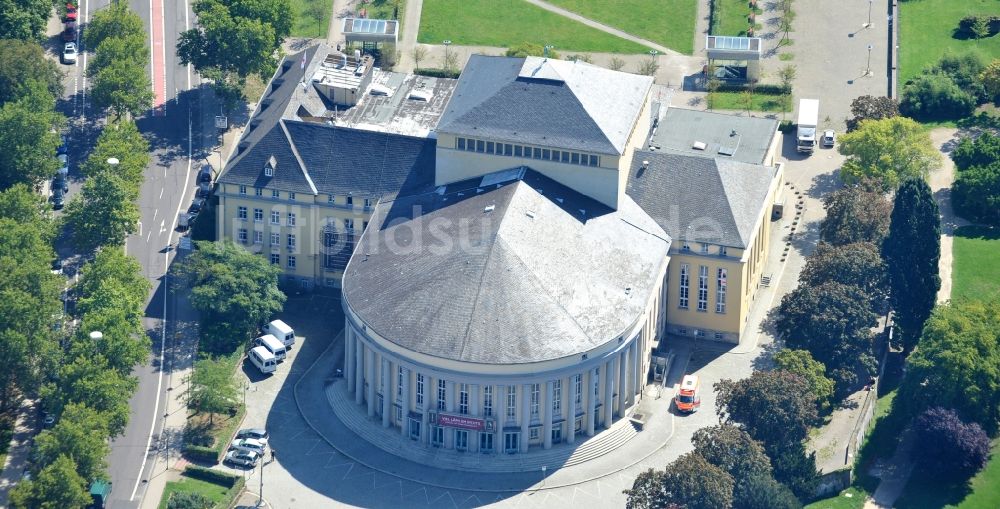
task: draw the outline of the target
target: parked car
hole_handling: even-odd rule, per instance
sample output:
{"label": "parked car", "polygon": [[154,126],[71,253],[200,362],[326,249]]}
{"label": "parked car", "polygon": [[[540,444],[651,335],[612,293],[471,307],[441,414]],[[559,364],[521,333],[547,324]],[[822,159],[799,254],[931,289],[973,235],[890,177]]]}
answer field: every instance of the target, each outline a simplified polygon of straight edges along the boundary
{"label": "parked car", "polygon": [[64,192],[68,192],[68,183],[65,177],[61,172],[53,178],[51,186],[53,190],[60,189]]}
{"label": "parked car", "polygon": [[48,429],[54,427],[55,423],[55,415],[47,412],[43,413],[43,428]]}
{"label": "parked car", "polygon": [[196,191],[196,197],[201,198],[205,198],[207,199],[211,192],[211,182],[203,182],[198,184],[198,187]]}
{"label": "parked car", "polygon": [[254,452],[262,456],[267,451],[267,443],[251,438],[246,438],[244,439],[236,439],[232,441],[230,449],[233,450]]}
{"label": "parked car", "polygon": [[68,137],[64,134],[60,135],[60,139],[61,143],[59,147],[57,147],[57,155],[64,154],[68,153]]}
{"label": "parked car", "polygon": [[[75,42],[65,42],[62,53],[62,62],[65,64],[74,64],[77,62],[78,52]],[[75,40],[75,35],[73,37]]]}
{"label": "parked car", "polygon": [[212,170],[211,166],[206,164],[207,165],[203,165],[199,171],[197,179],[197,183],[210,182],[212,181]]}
{"label": "parked car", "polygon": [[261,456],[260,454],[250,451],[231,450],[225,456],[223,462],[247,468],[251,468],[255,467]]}
{"label": "parked car", "polygon": [[56,210],[62,209],[65,203],[65,191],[61,188],[54,188],[52,196],[53,208]]}
{"label": "parked car", "polygon": [[64,29],[62,33],[62,40],[68,42],[77,40],[77,23],[74,21],[69,21],[64,24]]}
{"label": "parked car", "polygon": [[835,146],[835,142],[836,136],[834,130],[825,130],[822,137],[822,146],[827,148]]}
{"label": "parked car", "polygon": [[238,431],[236,435],[237,439],[251,438],[262,442],[267,443],[269,435],[265,428],[246,428]]}
{"label": "parked car", "polygon": [[64,21],[76,21],[78,17],[78,13],[77,8],[74,4],[68,3],[66,5],[66,13],[64,17]]}
{"label": "parked car", "polygon": [[197,215],[200,212],[204,205],[205,201],[203,198],[195,198],[192,202],[189,208],[189,212],[193,215]]}

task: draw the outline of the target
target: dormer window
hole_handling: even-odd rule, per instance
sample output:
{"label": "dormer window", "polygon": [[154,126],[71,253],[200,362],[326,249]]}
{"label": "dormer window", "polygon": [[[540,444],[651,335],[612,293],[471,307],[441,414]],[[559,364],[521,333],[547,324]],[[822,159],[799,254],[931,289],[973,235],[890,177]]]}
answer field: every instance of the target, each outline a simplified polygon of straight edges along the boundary
{"label": "dormer window", "polygon": [[271,156],[267,162],[264,167],[264,175],[267,177],[273,177],[275,168],[276,168],[277,162],[275,157]]}

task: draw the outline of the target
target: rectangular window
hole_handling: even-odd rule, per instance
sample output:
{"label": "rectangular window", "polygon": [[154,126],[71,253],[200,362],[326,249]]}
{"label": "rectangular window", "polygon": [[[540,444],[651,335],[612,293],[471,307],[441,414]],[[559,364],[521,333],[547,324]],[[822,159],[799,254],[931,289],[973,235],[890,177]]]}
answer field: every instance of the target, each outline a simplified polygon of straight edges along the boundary
{"label": "rectangular window", "polygon": [[364,201],[364,208],[367,209],[371,208],[374,204],[373,200],[369,198],[365,198]]}
{"label": "rectangular window", "polygon": [[296,193],[292,192],[289,192],[288,199],[292,201],[296,200]]}
{"label": "rectangular window", "polygon": [[437,409],[442,411],[446,409],[446,381],[442,379],[438,379],[437,400]]}
{"label": "rectangular window", "polygon": [[595,155],[590,155],[589,158],[589,166],[590,166],[594,167],[599,166],[599,157]]}
{"label": "rectangular window", "polygon": [[275,225],[280,225],[280,212],[275,210],[272,210],[270,214],[270,224]]}
{"label": "rectangular window", "polygon": [[272,190],[272,198],[274,198],[276,199],[280,197],[280,193],[279,191],[275,189],[276,190]]}
{"label": "rectangular window", "polygon": [[397,366],[397,389],[396,394],[397,398],[402,398],[402,393],[403,383],[404,371],[401,366]]}
{"label": "rectangular window", "polygon": [[487,385],[483,387],[483,392],[484,396],[483,405],[483,413],[482,413],[484,417],[491,417],[493,414],[493,385]]}
{"label": "rectangular window", "polygon": [[424,402],[424,375],[418,373],[416,376],[416,405],[421,409]]}
{"label": "rectangular window", "polygon": [[727,269],[723,268],[719,268],[717,274],[717,288],[716,311],[718,313],[725,313],[726,309],[727,274]]}
{"label": "rectangular window", "polygon": [[539,384],[536,383],[531,385],[530,400],[530,414],[535,417],[537,417],[539,413],[539,408],[540,388]]}
{"label": "rectangular window", "polygon": [[596,402],[599,394],[600,367],[594,369],[593,376],[593,396]]}
{"label": "rectangular window", "polygon": [[708,286],[708,267],[704,266],[700,266],[699,270],[698,291],[698,311],[707,311]]}
{"label": "rectangular window", "polygon": [[280,234],[278,233],[271,233],[270,236],[270,245],[272,246],[276,246],[280,245]]}
{"label": "rectangular window", "polygon": [[353,196],[347,196],[346,199],[346,204],[348,207],[352,207],[353,205]]}
{"label": "rectangular window", "polygon": [[457,137],[457,143],[456,148],[459,150],[465,150],[466,148],[466,139],[464,138],[459,137],[458,139]]}
{"label": "rectangular window", "polygon": [[463,383],[459,385],[459,402],[458,409],[459,413],[464,415],[469,413],[469,398],[468,385]]}
{"label": "rectangular window", "polygon": [[562,151],[564,152],[561,152],[561,157],[560,162],[565,163],[569,163],[570,161],[570,153],[566,151]]}
{"label": "rectangular window", "polygon": [[464,430],[456,429],[454,432],[455,442],[454,446],[456,450],[462,451],[467,450],[468,446],[468,431]]}
{"label": "rectangular window", "polygon": [[523,153],[523,147],[519,145],[516,145],[512,148],[514,148],[514,156],[517,157],[522,157]]}
{"label": "rectangular window", "polygon": [[248,233],[247,229],[243,228],[241,228],[238,232],[238,238],[240,243],[247,243],[248,239]]}
{"label": "rectangular window", "polygon": [[720,246],[719,249],[719,256],[727,256],[727,248],[724,246]]}
{"label": "rectangular window", "polygon": [[287,248],[290,250],[294,250],[296,247],[296,236],[293,234],[288,234],[287,237]]}
{"label": "rectangular window", "polygon": [[561,415],[561,400],[562,402],[561,393],[561,380],[553,380],[553,398],[551,403],[552,407],[552,412],[555,417]]}
{"label": "rectangular window", "polygon": [[532,154],[534,159],[541,159],[542,157],[542,153],[540,148],[535,147],[531,150],[533,150]]}
{"label": "rectangular window", "polygon": [[680,268],[680,276],[679,299],[679,307],[686,309],[689,307],[689,264],[682,264]]}
{"label": "rectangular window", "polygon": [[288,256],[287,259],[287,267],[291,269],[297,268],[296,267],[296,257],[294,256]]}
{"label": "rectangular window", "polygon": [[279,265],[280,263],[280,255],[278,254],[271,254],[270,257],[270,263],[274,265]]}
{"label": "rectangular window", "polygon": [[532,440],[538,440],[540,436],[540,428],[538,427],[533,427],[529,429],[529,439]]}
{"label": "rectangular window", "polygon": [[247,218],[247,207],[243,206],[239,206],[237,210],[238,211],[237,218],[241,220],[246,220]]}
{"label": "rectangular window", "polygon": [[476,140],[476,152],[482,153],[485,152],[485,142],[482,140]]}
{"label": "rectangular window", "polygon": [[582,405],[583,385],[583,379],[582,374],[574,375],[574,395],[575,405],[577,409],[580,409]]}
{"label": "rectangular window", "polygon": [[542,149],[542,159],[545,160],[549,160],[551,156],[551,153],[549,149]]}
{"label": "rectangular window", "polygon": [[580,154],[575,152],[571,154],[571,163],[574,164],[580,164]]}
{"label": "rectangular window", "polygon": [[335,202],[335,195],[330,194],[329,196],[328,194],[328,204],[334,204]]}
{"label": "rectangular window", "polygon": [[246,195],[247,193],[247,186],[243,185],[240,185],[239,188],[239,194],[242,195]]}
{"label": "rectangular window", "polygon": [[354,226],[354,219],[350,218],[344,220],[346,230],[353,230]]}
{"label": "rectangular window", "polygon": [[263,210],[255,207],[254,212],[254,222],[257,223],[261,223],[263,220]]}
{"label": "rectangular window", "polygon": [[438,446],[443,445],[443,439],[444,427],[434,426],[432,429],[432,436],[431,440],[433,445]]}
{"label": "rectangular window", "polygon": [[292,212],[288,212],[290,213],[287,213],[287,226],[296,226],[296,214]]}
{"label": "rectangular window", "polygon": [[516,417],[516,394],[517,386],[511,385],[507,386],[506,397],[506,409],[505,416],[507,420],[514,420]]}
{"label": "rectangular window", "polygon": [[488,142],[490,141],[486,142],[486,153],[489,154],[493,154],[494,152],[494,142]]}
{"label": "rectangular window", "polygon": [[690,244],[689,244],[686,242],[684,242],[682,246],[682,250],[685,251],[690,251]]}
{"label": "rectangular window", "polygon": [[263,193],[263,189],[261,188],[255,188],[255,196],[262,196]]}
{"label": "rectangular window", "polygon": [[262,244],[263,242],[263,232],[261,231],[254,231],[254,243],[257,244]]}
{"label": "rectangular window", "polygon": [[701,253],[703,253],[705,254],[709,253],[709,244],[705,243],[701,243],[700,246]]}
{"label": "rectangular window", "polygon": [[513,153],[513,145],[511,144],[504,144],[504,150],[503,155],[506,156],[511,156]]}

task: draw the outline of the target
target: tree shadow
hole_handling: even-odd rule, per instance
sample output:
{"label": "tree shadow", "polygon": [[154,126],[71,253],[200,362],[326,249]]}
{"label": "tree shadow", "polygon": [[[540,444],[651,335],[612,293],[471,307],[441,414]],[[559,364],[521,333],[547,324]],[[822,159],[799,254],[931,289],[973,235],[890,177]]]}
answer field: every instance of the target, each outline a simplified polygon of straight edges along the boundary
{"label": "tree shadow", "polygon": [[789,234],[787,240],[791,248],[795,250],[800,256],[806,256],[812,253],[819,239],[819,235],[820,221],[811,221],[807,223],[799,223],[798,228],[795,232]]}
{"label": "tree shadow", "polygon": [[843,184],[839,176],[839,168],[832,171],[816,175],[812,180],[811,184],[806,193],[809,197],[819,199],[843,187]]}
{"label": "tree shadow", "polygon": [[[764,371],[774,369],[774,356],[781,350],[785,348],[783,342],[775,341],[761,347],[760,353],[751,363],[755,371]],[[766,320],[776,321],[777,313],[777,308],[773,308],[769,311]],[[761,332],[766,328],[762,322]]]}

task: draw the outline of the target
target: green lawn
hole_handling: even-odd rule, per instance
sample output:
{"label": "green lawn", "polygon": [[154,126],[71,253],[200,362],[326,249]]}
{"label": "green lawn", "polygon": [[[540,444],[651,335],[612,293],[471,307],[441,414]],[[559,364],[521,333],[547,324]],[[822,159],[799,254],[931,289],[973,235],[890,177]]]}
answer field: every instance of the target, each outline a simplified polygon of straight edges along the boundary
{"label": "green lawn", "polygon": [[750,12],[749,3],[745,0],[712,0],[715,7],[713,14],[711,35],[736,36],[746,36],[749,25],[748,16]]}
{"label": "green lawn", "polygon": [[943,484],[939,479],[929,479],[917,473],[911,476],[902,496],[896,503],[896,509],[937,509],[942,508],[965,509],[995,509],[1000,506],[1000,441],[994,443],[991,460],[986,467],[969,482],[957,484]]}
{"label": "green lawn", "polygon": [[172,493],[192,492],[201,494],[217,505],[226,500],[226,496],[229,489],[223,486],[198,479],[182,476],[182,480],[168,482],[165,488],[159,505],[159,509],[166,509],[169,500]]}
{"label": "green lawn", "polygon": [[652,3],[647,0],[549,0],[549,2],[593,20],[667,47],[688,55],[693,53],[695,23],[696,19],[696,0],[662,0]]}
{"label": "green lawn", "polygon": [[291,4],[293,15],[293,24],[291,32],[291,37],[320,38],[325,38],[328,32],[330,17],[331,2],[322,0],[291,0]]}
{"label": "green lawn", "polygon": [[[709,101],[709,108],[715,110],[738,110],[747,111],[743,102],[743,92],[731,91],[719,91],[711,94]],[[751,110],[758,112],[781,112],[783,108],[782,97],[778,95],[771,95],[755,93],[752,100]]]}
{"label": "green lawn", "polygon": [[1000,255],[1000,231],[981,227],[963,227],[956,231],[953,247],[953,278],[952,299],[973,298],[983,300],[1000,298]]}
{"label": "green lawn", "polygon": [[1000,57],[1000,35],[978,40],[960,40],[952,37],[960,19],[968,15],[979,14],[997,14],[1000,10],[1000,4],[995,0],[919,0],[900,2],[900,46],[899,50],[900,66],[899,82],[900,86],[921,71],[925,66],[935,63],[946,51],[961,52],[972,49],[978,49],[993,58]]}
{"label": "green lawn", "polygon": [[574,51],[623,53],[627,54],[646,53],[648,48],[572,21],[521,0],[426,0],[423,4],[418,40],[427,44],[440,44],[447,39],[458,45],[475,45],[507,47],[524,42],[554,46],[557,51],[563,54]]}
{"label": "green lawn", "polygon": [[807,505],[803,509],[861,509],[868,494],[854,487],[849,487],[837,496],[817,501]]}

